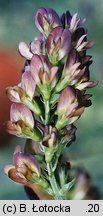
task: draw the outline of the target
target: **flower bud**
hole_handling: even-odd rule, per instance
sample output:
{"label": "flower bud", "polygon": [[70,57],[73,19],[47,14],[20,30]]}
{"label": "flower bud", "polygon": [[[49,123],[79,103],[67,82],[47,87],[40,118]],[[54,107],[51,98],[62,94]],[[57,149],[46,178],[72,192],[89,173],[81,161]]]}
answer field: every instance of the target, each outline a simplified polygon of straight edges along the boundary
{"label": "flower bud", "polygon": [[68,142],[66,146],[68,146],[66,147],[70,146],[73,141],[75,141],[76,135],[75,136],[76,132],[76,128],[77,129],[73,124],[70,124],[66,126],[63,131],[62,134],[66,142]]}
{"label": "flower bud", "polygon": [[49,35],[46,42],[47,50],[49,59],[52,64],[55,65],[66,55],[69,53],[71,46],[71,34],[68,29],[63,29],[63,28],[59,26],[54,29],[53,30]]}
{"label": "flower bud", "polygon": [[44,55],[46,54],[45,41],[45,40],[42,34],[39,34],[41,35],[36,38],[28,45],[24,42],[20,42],[19,45],[18,49],[20,54],[22,55],[20,56],[22,56],[28,60],[32,60],[30,59],[32,58],[34,54],[36,54],[40,55],[40,54]]}
{"label": "flower bud", "polygon": [[63,89],[68,86],[68,85],[73,86],[77,89],[82,90],[86,90],[84,89],[95,87],[98,83],[99,82],[95,82],[89,81],[89,63],[90,57],[87,56],[87,57],[88,58],[84,57],[84,61],[82,65],[81,60],[76,50],[74,49],[72,49],[69,54],[63,69],[62,75],[59,82],[58,83],[55,88],[55,92],[59,92]]}
{"label": "flower bud", "polygon": [[33,78],[32,77],[31,73],[27,71],[25,71],[22,75],[21,82],[18,86],[10,87],[9,86],[6,90],[8,96],[11,101],[17,103],[21,103],[25,105],[34,112],[36,113],[34,114],[41,115],[41,111],[38,105],[34,100],[33,97],[34,97],[36,84]]}
{"label": "flower bud", "polygon": [[54,147],[56,145],[57,137],[57,129],[56,128],[52,128],[51,125],[48,129],[48,131],[46,131],[46,133],[43,139],[43,145],[44,145],[50,148]]}
{"label": "flower bud", "polygon": [[69,29],[72,33],[76,31],[75,30],[79,28],[83,25],[86,20],[84,17],[84,19],[80,19],[80,17],[78,20],[77,16],[78,14],[77,13],[72,16],[68,10],[67,12],[62,15],[61,20],[62,23],[64,28],[65,28]]}
{"label": "flower bud", "polygon": [[68,87],[64,89],[61,94],[59,100],[57,108],[58,119],[56,124],[56,128],[59,130],[66,126],[66,125],[71,124],[75,121],[80,117],[84,110],[84,108],[81,104],[81,107],[78,106],[80,106],[77,95],[76,96],[76,92],[72,87]]}
{"label": "flower bud", "polygon": [[35,17],[35,24],[41,33],[45,35],[46,38],[52,30],[56,27],[61,25],[61,23],[60,19],[58,15],[54,10],[50,8],[46,9],[45,8],[42,8],[38,9],[38,10]]}
{"label": "flower bud", "polygon": [[20,147],[21,146],[16,146],[16,148],[14,154],[14,166],[6,166],[5,171],[5,172],[9,177],[10,178],[14,181],[22,184],[26,184],[29,180],[31,182],[35,181],[35,178],[40,178],[41,172],[40,167],[34,156],[29,154],[25,154],[21,152]]}
{"label": "flower bud", "polygon": [[46,53],[45,40],[42,34],[40,34],[40,36],[34,39],[35,40],[31,42],[30,45],[30,51],[34,54],[32,55],[36,54],[41,55],[46,55]]}
{"label": "flower bud", "polygon": [[10,110],[10,121],[7,122],[7,132],[11,134],[15,135],[19,137],[29,138],[34,140],[37,141],[41,141],[42,137],[41,133],[40,132],[37,128],[34,128],[35,125],[33,116],[30,110],[23,105],[18,103],[19,104],[15,104],[13,103]]}
{"label": "flower bud", "polygon": [[56,75],[58,68],[59,67],[52,67],[50,63],[49,63],[47,58],[45,56],[39,55],[41,56],[37,55],[34,55],[31,61],[31,72],[32,76],[36,83],[39,88],[40,91],[43,96],[46,100],[49,99],[50,95],[50,92],[52,88],[52,85],[55,79],[56,79]]}

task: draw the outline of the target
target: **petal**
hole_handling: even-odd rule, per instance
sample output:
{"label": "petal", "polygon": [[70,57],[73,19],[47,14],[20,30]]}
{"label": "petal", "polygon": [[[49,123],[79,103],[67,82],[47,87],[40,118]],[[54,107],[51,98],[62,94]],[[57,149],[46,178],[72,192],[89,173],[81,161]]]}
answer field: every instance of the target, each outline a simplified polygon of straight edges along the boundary
{"label": "petal", "polygon": [[89,82],[84,82],[79,84],[79,82],[76,87],[76,88],[80,90],[89,89],[87,88],[92,88],[98,85],[98,80],[97,82],[87,81]]}
{"label": "petal", "polygon": [[32,76],[30,72],[24,72],[21,79],[21,88],[23,88],[23,89],[30,98],[32,101],[35,92],[35,88],[36,86],[35,81]]}
{"label": "petal", "polygon": [[33,55],[29,50],[29,48],[26,43],[22,42],[19,43],[19,48],[18,48],[21,55],[27,59],[30,60],[31,59]]}
{"label": "petal", "polygon": [[[35,193],[34,194],[36,193],[40,200],[49,200],[53,199],[53,197],[49,195],[46,191],[44,191],[43,187],[39,186],[41,185],[28,183],[27,186],[28,188],[33,189],[31,190]],[[34,199],[34,198],[33,197],[33,199]]]}
{"label": "petal", "polygon": [[15,148],[15,150],[13,155],[13,159],[15,167],[18,165],[18,156],[19,156],[21,152],[21,148],[20,145],[17,145]]}
{"label": "petal", "polygon": [[79,116],[77,117],[81,116],[82,112],[83,113],[85,109],[86,108],[82,107],[78,109],[73,113],[73,117],[75,116]]}
{"label": "petal", "polygon": [[21,120],[26,124],[30,126],[32,129],[34,126],[34,119],[32,113],[25,105],[21,104],[18,103],[18,104],[13,103],[11,106],[10,113],[10,118],[12,122],[16,122],[20,120]]}
{"label": "petal", "polygon": [[39,55],[43,54],[41,55],[46,55],[45,39],[41,33],[39,36],[40,37],[35,38],[34,41],[32,41],[30,45],[30,49],[33,54],[37,54]]}
{"label": "petal", "polygon": [[86,46],[87,49],[92,48],[95,44],[95,42],[93,41],[89,42],[88,42]]}
{"label": "petal", "polygon": [[17,176],[15,167],[12,165],[7,165],[4,169],[5,174],[12,180],[18,183],[22,184],[26,184],[27,180],[26,182],[26,179],[23,179],[18,176]]}
{"label": "petal", "polygon": [[66,66],[67,67],[72,65],[77,62],[78,62],[78,58],[79,58],[77,53],[75,49],[72,49],[69,54],[67,59]]}
{"label": "petal", "polygon": [[27,139],[25,146],[24,152],[27,154],[37,154],[44,155],[43,151],[40,145],[41,144],[37,142],[29,139]]}
{"label": "petal", "polygon": [[18,87],[16,86],[12,87],[8,87],[6,88],[6,92],[8,96],[8,97],[11,101],[16,103],[20,103],[20,99],[18,91]]}
{"label": "petal", "polygon": [[58,70],[58,67],[52,67],[51,69],[50,78],[49,82],[51,83],[53,80]]}
{"label": "petal", "polygon": [[69,30],[65,29],[63,32],[61,39],[62,39],[62,46],[59,52],[59,56],[61,60],[68,52],[69,54],[69,52],[71,48],[71,34]]}
{"label": "petal", "polygon": [[57,109],[58,111],[58,115],[61,114],[59,115],[63,114],[61,115],[65,114],[69,115],[72,111],[72,110],[78,106],[78,104],[76,98],[74,89],[72,87],[68,87],[64,89],[61,94],[59,100]]}
{"label": "petal", "polygon": [[31,64],[30,65],[31,69],[31,73],[33,77],[33,79],[34,79],[36,83],[40,83],[39,75],[40,71],[43,71],[43,64],[41,59],[40,56],[35,54],[31,60]]}
{"label": "petal", "polygon": [[27,180],[23,178],[21,178],[17,175],[16,170],[17,169],[13,168],[11,169],[10,169],[8,173],[8,177],[17,183],[22,184],[23,184],[23,185],[27,183]]}
{"label": "petal", "polygon": [[16,168],[12,165],[6,165],[4,169],[4,173],[8,176],[8,173],[11,169]]}
{"label": "petal", "polygon": [[14,135],[18,135],[18,132],[15,126],[15,124],[10,121],[7,121],[6,126],[6,131],[10,134]]}
{"label": "petal", "polygon": [[21,166],[21,169],[23,164],[26,165],[26,169],[28,169],[37,174],[38,178],[39,177],[41,172],[40,167],[34,156],[29,154],[20,153],[19,155],[18,153],[18,158],[17,163],[18,161],[18,167],[20,168]]}
{"label": "petal", "polygon": [[61,18],[61,21],[64,28],[66,28],[70,27],[70,24],[72,17],[69,11],[65,11],[67,12],[63,14]]}
{"label": "petal", "polygon": [[70,30],[75,30],[75,28],[77,20],[77,15],[79,14],[76,14],[78,13],[74,14],[71,20],[70,26]]}

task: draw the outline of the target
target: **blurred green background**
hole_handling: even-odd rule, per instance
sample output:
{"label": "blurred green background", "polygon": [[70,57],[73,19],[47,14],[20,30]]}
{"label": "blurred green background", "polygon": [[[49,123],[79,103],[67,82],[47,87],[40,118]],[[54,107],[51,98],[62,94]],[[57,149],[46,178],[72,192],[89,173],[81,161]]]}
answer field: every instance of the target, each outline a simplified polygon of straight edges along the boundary
{"label": "blurred green background", "polygon": [[6,85],[13,85],[18,83],[19,78],[24,60],[20,57],[17,51],[18,49],[18,43],[21,41],[30,42],[38,33],[38,32],[34,24],[34,15],[39,7],[50,7],[55,9],[58,14],[62,14],[64,11],[69,10],[73,14],[77,12],[81,18],[87,17],[87,20],[85,26],[88,30],[88,35],[89,39],[95,41],[95,45],[92,50],[88,51],[89,54],[93,56],[93,63],[91,67],[91,79],[95,80],[99,80],[99,85],[94,89],[88,91],[93,94],[92,101],[93,105],[87,109],[81,118],[76,124],[77,128],[77,138],[75,142],[66,152],[66,154],[73,163],[78,164],[86,168],[90,172],[92,179],[93,184],[99,187],[101,195],[101,200],[103,197],[103,0],[58,0],[17,0],[19,1],[11,0],[0,0],[0,68],[0,99],[1,97],[0,106],[0,199],[28,199],[22,187],[12,182],[5,176],[4,171],[4,167],[8,164],[12,164],[12,155],[16,144],[21,144],[22,148],[26,140],[22,139],[16,138],[5,133],[3,122],[9,118],[9,112],[10,104],[5,94]]}

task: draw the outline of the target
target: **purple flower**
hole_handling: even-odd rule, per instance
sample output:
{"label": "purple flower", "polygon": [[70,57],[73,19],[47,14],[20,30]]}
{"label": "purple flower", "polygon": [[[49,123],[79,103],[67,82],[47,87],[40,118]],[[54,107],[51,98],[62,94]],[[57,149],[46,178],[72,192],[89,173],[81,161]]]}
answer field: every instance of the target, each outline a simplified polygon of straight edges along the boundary
{"label": "purple flower", "polygon": [[42,136],[40,132],[37,128],[34,128],[35,124],[33,116],[31,112],[25,105],[17,103],[13,103],[11,106],[10,113],[10,121],[7,122],[7,132],[13,135],[15,135],[19,137],[31,138],[35,140],[36,141],[40,141]]}
{"label": "purple flower", "polygon": [[77,80],[81,77],[83,73],[83,69],[81,70],[80,68],[81,64],[79,60],[79,57],[75,49],[72,49],[69,55],[68,56],[66,63],[64,67],[63,74],[62,76],[67,80],[68,80],[68,84],[73,85],[77,82]]}
{"label": "purple flower", "polygon": [[83,19],[77,18],[78,13],[77,15],[77,13],[72,16],[68,10],[67,12],[62,15],[61,20],[62,23],[64,28],[68,28],[72,33],[76,31],[75,30],[79,28],[83,25],[86,20],[85,18]]}
{"label": "purple flower", "polygon": [[59,67],[52,67],[52,65],[51,65],[46,57],[41,55],[40,56],[38,55],[34,55],[31,61],[31,72],[32,76],[34,79],[41,92],[44,96],[46,98],[50,97],[50,90],[54,87],[57,80],[56,79],[56,75],[58,68]]}
{"label": "purple flower", "polygon": [[82,76],[77,80],[79,81],[75,84],[75,88],[80,90],[82,90],[80,91],[85,90],[89,88],[93,88],[93,87],[97,86],[98,82],[99,81],[94,82],[89,80],[89,71],[88,67],[85,67],[83,71],[82,69],[83,73]]}
{"label": "purple flower", "polygon": [[75,142],[76,136],[76,134],[75,136],[77,128],[72,124],[69,125],[67,125],[65,129],[65,138],[68,142],[67,146],[69,146],[74,140]]}
{"label": "purple flower", "polygon": [[46,44],[48,54],[50,62],[54,65],[58,63],[58,61],[60,61],[63,57],[69,53],[71,46],[71,34],[69,30],[65,29],[64,29],[61,27],[56,27],[49,35],[47,39]]}
{"label": "purple flower", "polygon": [[82,61],[81,63],[81,59],[76,50],[74,49],[72,49],[69,54],[67,58],[66,63],[65,63],[61,78],[57,85],[55,89],[56,92],[60,92],[63,89],[69,85],[71,86],[75,86],[75,88],[80,90],[84,90],[88,88],[91,88],[96,86],[98,82],[95,82],[89,81],[89,72],[88,65],[89,67],[90,56],[85,56],[83,60],[82,58],[83,63]]}
{"label": "purple flower", "polygon": [[46,55],[46,54],[45,39],[41,33],[39,36],[40,37],[35,38],[34,41],[33,40],[30,44],[30,51],[34,54],[42,55]]}
{"label": "purple flower", "polygon": [[14,166],[10,165],[6,166],[5,168],[5,172],[8,176],[9,178],[18,183],[23,184],[27,184],[27,182],[35,182],[35,178],[39,178],[41,174],[41,172],[40,167],[38,163],[33,155],[25,154],[21,152],[20,146],[16,146],[16,148],[14,152]]}
{"label": "purple flower", "polygon": [[84,28],[80,28],[76,30],[73,36],[73,45],[75,49],[79,52],[83,51],[90,48],[94,45],[94,42],[91,42],[87,41],[87,33],[85,29]]}
{"label": "purple flower", "polygon": [[78,99],[77,91],[75,91],[72,87],[68,87],[64,89],[61,94],[59,100],[57,108],[58,119],[56,125],[57,129],[61,129],[65,126],[69,124],[71,124],[75,121],[80,117],[84,110],[84,106],[80,105]]}
{"label": "purple flower", "polygon": [[39,31],[47,37],[54,28],[61,25],[61,23],[60,19],[58,15],[54,10],[50,8],[46,9],[45,8],[42,8],[38,9],[38,10],[35,17],[35,24]]}
{"label": "purple flower", "polygon": [[45,43],[45,39],[44,39],[43,35],[39,34],[41,35],[33,40],[35,41],[33,41],[28,45],[24,42],[20,42],[19,44],[19,48],[18,48],[21,55],[22,56],[27,59],[30,60],[32,59],[30,58],[32,58],[34,54],[38,54],[38,55],[40,54],[45,55],[46,53]]}
{"label": "purple flower", "polygon": [[69,11],[66,11],[66,13],[63,13],[61,17],[61,21],[64,28],[69,28],[70,26],[70,21],[71,23],[72,16]]}
{"label": "purple flower", "polygon": [[35,81],[32,76],[30,72],[26,71],[22,74],[21,80],[21,84],[20,82],[17,86],[12,87],[8,87],[6,90],[8,97],[11,101],[17,103],[21,103],[25,105],[30,109],[36,114],[40,116],[41,115],[41,111],[34,99],[35,89],[36,85]]}
{"label": "purple flower", "polygon": [[35,82],[33,78],[32,77],[31,73],[27,72],[25,72],[22,74],[21,83],[20,82],[18,86],[11,87],[7,87],[6,91],[10,100],[14,102],[21,103],[19,102],[25,103],[25,100],[33,101],[32,100],[34,96],[35,90]]}
{"label": "purple flower", "polygon": [[52,126],[48,127],[47,126],[45,133],[45,135],[43,139],[43,145],[45,145],[47,147],[52,148],[56,145],[57,139],[57,129],[52,127]]}
{"label": "purple flower", "polygon": [[83,70],[81,70],[79,66],[82,64],[80,63],[78,54],[75,49],[72,49],[69,54],[68,56],[65,64],[64,67],[61,78],[60,79],[60,80],[57,85],[55,89],[56,92],[60,92],[63,89],[69,85],[74,85],[82,75],[83,74]]}

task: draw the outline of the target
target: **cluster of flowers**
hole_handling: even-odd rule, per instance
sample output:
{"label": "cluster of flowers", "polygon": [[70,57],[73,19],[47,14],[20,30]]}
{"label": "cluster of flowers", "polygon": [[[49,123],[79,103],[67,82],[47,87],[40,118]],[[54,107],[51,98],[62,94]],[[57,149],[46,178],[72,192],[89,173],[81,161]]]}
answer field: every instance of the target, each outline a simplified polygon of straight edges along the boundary
{"label": "cluster of flowers", "polygon": [[[85,108],[91,105],[90,94],[86,94],[86,90],[96,86],[97,82],[90,81],[89,68],[92,62],[91,57],[85,53],[87,49],[92,47],[94,43],[87,40],[87,32],[83,26],[85,19],[79,19],[75,13],[73,16],[68,11],[61,16],[61,19],[53,9],[49,9],[39,8],[35,17],[35,24],[41,34],[28,45],[22,41],[19,45],[19,53],[26,59],[21,78],[21,82],[16,86],[7,88],[7,94],[9,98],[13,103],[10,110],[10,121],[7,122],[7,131],[11,134],[31,140],[31,144],[27,141],[24,153],[20,151],[20,147],[17,146],[14,153],[14,166],[7,166],[5,169],[6,174],[13,180],[22,184],[35,183],[42,187],[49,195],[55,199],[67,199],[69,189],[73,186],[73,181],[70,182],[68,173],[68,169],[61,168],[60,157],[63,151],[64,147],[70,145],[75,139],[76,128],[73,124],[81,115],[84,112]],[[30,150],[30,145],[32,146],[32,150]]]}

